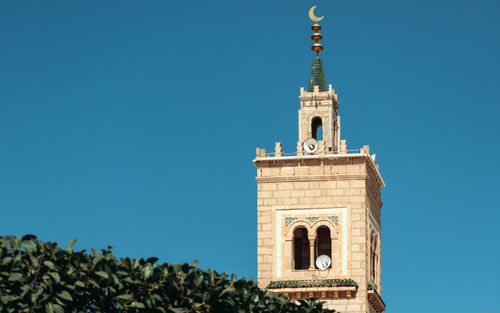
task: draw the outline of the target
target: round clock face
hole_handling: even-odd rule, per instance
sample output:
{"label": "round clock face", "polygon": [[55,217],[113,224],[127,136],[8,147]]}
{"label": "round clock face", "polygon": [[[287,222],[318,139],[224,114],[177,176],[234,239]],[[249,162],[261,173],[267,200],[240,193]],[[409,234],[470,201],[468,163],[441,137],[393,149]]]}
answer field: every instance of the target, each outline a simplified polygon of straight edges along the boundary
{"label": "round clock face", "polygon": [[308,152],[309,153],[313,153],[317,150],[318,146],[318,142],[313,138],[308,138],[310,139],[305,140],[303,144],[304,151]]}

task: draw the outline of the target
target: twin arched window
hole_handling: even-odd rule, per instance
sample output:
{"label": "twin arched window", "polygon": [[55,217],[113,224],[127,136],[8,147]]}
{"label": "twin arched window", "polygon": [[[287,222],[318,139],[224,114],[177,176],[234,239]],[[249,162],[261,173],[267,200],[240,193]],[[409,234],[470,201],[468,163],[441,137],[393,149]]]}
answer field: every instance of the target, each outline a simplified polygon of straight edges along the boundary
{"label": "twin arched window", "polygon": [[327,255],[331,259],[332,257],[331,236],[329,227],[321,226],[317,229],[314,239],[310,240],[307,229],[299,226],[294,230],[293,237],[293,257],[294,263],[293,268],[296,270],[316,269],[315,260],[322,255]]}

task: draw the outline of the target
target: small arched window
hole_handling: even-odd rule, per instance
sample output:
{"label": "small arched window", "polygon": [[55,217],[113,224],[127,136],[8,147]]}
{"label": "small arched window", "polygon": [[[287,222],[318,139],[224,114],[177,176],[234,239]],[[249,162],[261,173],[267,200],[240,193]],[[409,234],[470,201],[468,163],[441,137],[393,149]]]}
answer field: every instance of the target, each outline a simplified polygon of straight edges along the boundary
{"label": "small arched window", "polygon": [[307,229],[303,228],[304,227],[299,227],[294,230],[294,236],[293,240],[294,250],[294,269],[299,270],[305,269],[309,269],[310,263],[310,252],[308,234]]}
{"label": "small arched window", "polygon": [[[330,230],[327,226],[322,226],[317,229],[316,235],[315,250],[315,261],[319,256],[323,255],[327,255],[330,259],[332,258],[331,251],[331,241]],[[330,266],[328,267],[331,267],[331,263]]]}
{"label": "small arched window", "polygon": [[311,125],[312,137],[317,140],[323,140],[322,121],[320,117],[314,117],[312,120]]}

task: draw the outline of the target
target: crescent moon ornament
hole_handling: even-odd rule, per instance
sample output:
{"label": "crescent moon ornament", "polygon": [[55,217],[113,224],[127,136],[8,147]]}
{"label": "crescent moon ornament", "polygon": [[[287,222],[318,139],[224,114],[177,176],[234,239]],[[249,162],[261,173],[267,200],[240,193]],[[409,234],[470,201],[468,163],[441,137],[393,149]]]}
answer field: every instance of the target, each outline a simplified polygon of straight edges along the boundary
{"label": "crescent moon ornament", "polygon": [[321,21],[324,17],[325,16],[320,17],[316,17],[314,14],[314,11],[317,6],[313,6],[309,11],[309,16],[312,21],[317,22]]}

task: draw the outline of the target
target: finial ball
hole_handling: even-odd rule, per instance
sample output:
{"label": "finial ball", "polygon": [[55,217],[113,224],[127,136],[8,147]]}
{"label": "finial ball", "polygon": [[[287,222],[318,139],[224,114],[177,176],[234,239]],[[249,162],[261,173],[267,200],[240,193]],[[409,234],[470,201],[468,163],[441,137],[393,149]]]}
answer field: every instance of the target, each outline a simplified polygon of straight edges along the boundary
{"label": "finial ball", "polygon": [[315,42],[320,42],[322,40],[323,36],[319,33],[313,33],[313,36],[312,34],[311,39]]}
{"label": "finial ball", "polygon": [[313,44],[311,48],[314,53],[318,53],[322,52],[324,48],[323,47],[321,44],[317,43]]}
{"label": "finial ball", "polygon": [[312,25],[311,29],[315,32],[319,32],[321,30],[321,26],[318,24],[316,23]]}

